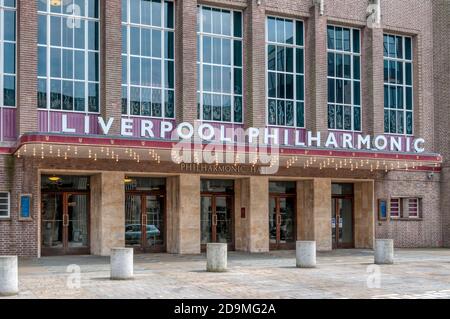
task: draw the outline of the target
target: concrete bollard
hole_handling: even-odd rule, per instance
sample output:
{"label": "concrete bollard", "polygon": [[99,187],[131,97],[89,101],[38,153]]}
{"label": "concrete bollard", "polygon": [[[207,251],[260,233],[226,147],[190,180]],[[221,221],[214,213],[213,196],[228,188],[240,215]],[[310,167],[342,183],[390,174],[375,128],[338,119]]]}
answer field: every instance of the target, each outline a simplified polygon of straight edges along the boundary
{"label": "concrete bollard", "polygon": [[375,253],[374,260],[375,264],[393,264],[394,262],[394,243],[392,239],[376,239],[375,242]]}
{"label": "concrete bollard", "polygon": [[314,241],[297,241],[296,244],[296,260],[297,268],[315,268],[316,266],[316,242]]}
{"label": "concrete bollard", "polygon": [[18,260],[17,256],[0,256],[0,296],[10,296],[18,294],[19,291],[18,286]]}
{"label": "concrete bollard", "polygon": [[227,255],[228,245],[220,243],[207,243],[207,272],[223,272],[227,271]]}
{"label": "concrete bollard", "polygon": [[110,264],[111,262],[111,280],[125,280],[133,278],[133,248],[112,248],[111,251]]}

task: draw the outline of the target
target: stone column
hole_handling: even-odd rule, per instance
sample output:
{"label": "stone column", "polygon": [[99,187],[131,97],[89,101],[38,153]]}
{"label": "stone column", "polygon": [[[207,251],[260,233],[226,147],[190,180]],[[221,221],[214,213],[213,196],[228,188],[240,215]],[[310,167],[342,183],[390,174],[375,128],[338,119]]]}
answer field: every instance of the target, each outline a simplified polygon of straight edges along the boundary
{"label": "stone column", "polygon": [[364,182],[358,182],[354,183],[354,216],[355,248],[365,248],[369,249],[373,248],[375,233],[375,229],[374,225],[375,221],[374,204],[374,185],[372,181],[366,181]]}
{"label": "stone column", "polygon": [[197,32],[196,28],[197,24],[197,0],[184,0],[175,2],[176,28],[175,37],[176,59],[176,117],[178,122],[188,122],[193,123],[197,118]]}
{"label": "stone column", "polygon": [[227,269],[227,253],[228,245],[225,243],[207,243],[207,272],[225,272]]}
{"label": "stone column", "polygon": [[375,248],[374,263],[377,264],[393,264],[394,262],[394,241],[391,239],[377,239],[375,242]]}
{"label": "stone column", "polygon": [[0,296],[8,296],[15,295],[19,292],[18,283],[18,260],[17,256],[0,256]]}
{"label": "stone column", "polygon": [[266,8],[265,1],[261,1],[261,5],[257,5],[256,0],[248,0],[248,6],[244,13],[244,38],[247,39],[244,43],[244,53],[245,65],[244,73],[246,77],[244,78],[245,86],[244,95],[245,103],[245,123],[247,127],[265,127],[266,121],[266,107],[265,94],[259,94],[265,91],[266,66],[265,56],[265,28],[266,15],[265,8]]}
{"label": "stone column", "polygon": [[200,208],[200,175],[193,175],[184,174],[182,175],[168,178],[168,187],[167,192],[168,196],[167,219],[167,250],[169,253],[184,254],[199,254],[201,250]]}
{"label": "stone column", "polygon": [[297,232],[298,240],[312,241],[316,241],[317,251],[328,251],[332,249],[331,226],[331,179],[321,178],[305,181],[299,181],[297,184],[298,199],[297,224]]}
{"label": "stone column", "polygon": [[120,135],[121,103],[122,64],[122,14],[122,0],[101,0],[102,9],[101,28],[101,48],[102,60],[101,73],[102,79],[101,102],[101,114],[106,120],[111,117],[115,119],[109,134]]}
{"label": "stone column", "polygon": [[134,270],[134,253],[133,248],[112,248],[111,251],[110,263],[111,269],[111,280],[124,280],[133,278]]}
{"label": "stone column", "polygon": [[109,256],[113,247],[125,247],[125,197],[124,174],[119,172],[104,172],[91,177],[91,253],[94,255]]}
{"label": "stone column", "polygon": [[38,120],[37,97],[36,91],[37,89],[37,32],[38,28],[37,17],[37,1],[19,0],[17,3],[17,78],[17,101],[16,99],[17,109],[16,119],[17,127],[17,133],[19,136],[25,133],[38,131]]}
{"label": "stone column", "polygon": [[263,176],[259,177],[250,177],[248,180],[248,199],[247,222],[248,244],[247,248],[249,252],[269,252],[269,210],[268,206],[269,198],[269,181],[268,177]]}

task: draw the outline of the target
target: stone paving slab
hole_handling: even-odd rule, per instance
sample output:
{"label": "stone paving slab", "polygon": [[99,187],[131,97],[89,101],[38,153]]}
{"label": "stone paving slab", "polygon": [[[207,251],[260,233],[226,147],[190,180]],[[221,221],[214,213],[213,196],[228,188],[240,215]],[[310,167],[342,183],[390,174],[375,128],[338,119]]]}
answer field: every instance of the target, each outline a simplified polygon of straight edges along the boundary
{"label": "stone paving slab", "polygon": [[[60,298],[141,299],[154,298],[187,299],[203,298],[207,299],[252,298],[397,298],[443,298],[450,299],[450,249],[402,249],[396,251],[395,265],[373,266],[373,252],[368,250],[341,250],[318,254],[316,269],[295,269],[295,251],[281,251],[262,254],[251,254],[236,252],[229,253],[229,271],[225,273],[209,273],[205,271],[206,255],[181,256],[166,254],[135,255],[135,279],[128,281],[109,281],[109,257],[81,256],[49,257],[38,259],[19,259],[19,278],[20,294],[11,298]],[[80,276],[72,272],[77,269],[81,271]]]}

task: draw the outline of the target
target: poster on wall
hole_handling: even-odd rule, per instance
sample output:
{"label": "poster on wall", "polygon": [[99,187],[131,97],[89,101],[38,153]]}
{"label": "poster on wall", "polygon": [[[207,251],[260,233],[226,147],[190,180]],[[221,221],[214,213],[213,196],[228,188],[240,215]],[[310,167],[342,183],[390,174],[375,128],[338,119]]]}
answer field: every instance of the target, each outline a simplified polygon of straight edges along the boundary
{"label": "poster on wall", "polygon": [[378,219],[381,221],[387,220],[387,200],[385,199],[379,199],[378,202]]}
{"label": "poster on wall", "polygon": [[21,195],[20,198],[20,219],[24,220],[28,220],[31,219],[31,203],[32,195]]}

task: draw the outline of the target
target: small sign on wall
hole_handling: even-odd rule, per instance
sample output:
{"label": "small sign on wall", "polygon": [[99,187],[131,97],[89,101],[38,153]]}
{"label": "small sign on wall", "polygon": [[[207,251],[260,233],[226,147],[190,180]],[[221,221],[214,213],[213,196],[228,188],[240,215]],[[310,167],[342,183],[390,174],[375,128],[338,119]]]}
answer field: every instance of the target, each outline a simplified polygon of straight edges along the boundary
{"label": "small sign on wall", "polygon": [[378,219],[379,221],[383,221],[387,220],[387,203],[388,203],[386,199],[379,199],[378,202]]}
{"label": "small sign on wall", "polygon": [[21,195],[20,198],[19,205],[20,205],[19,209],[20,213],[19,219],[24,220],[30,220],[31,218],[31,209],[32,199],[32,195],[28,194],[23,194],[25,195]]}

